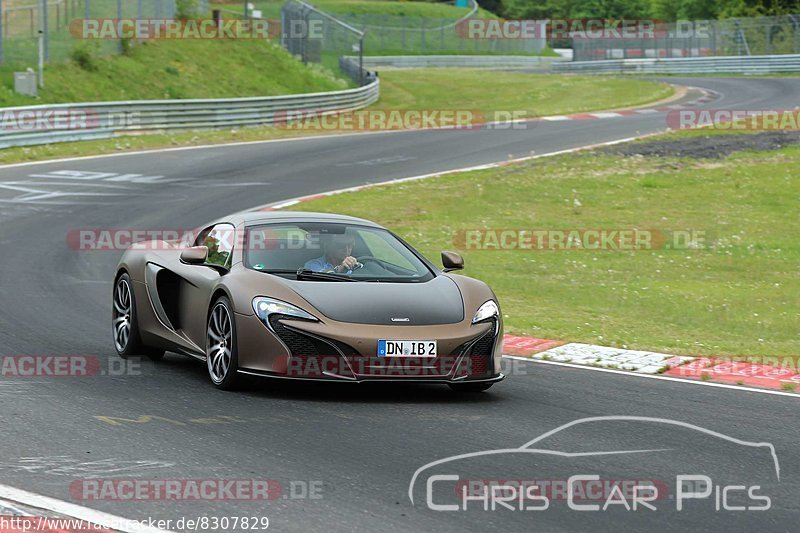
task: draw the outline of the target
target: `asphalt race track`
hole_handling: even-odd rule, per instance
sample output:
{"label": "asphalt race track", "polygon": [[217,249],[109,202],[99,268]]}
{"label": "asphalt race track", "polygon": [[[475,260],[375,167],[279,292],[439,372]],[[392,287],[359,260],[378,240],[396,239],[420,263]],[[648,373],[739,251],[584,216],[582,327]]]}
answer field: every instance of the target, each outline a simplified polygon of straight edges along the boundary
{"label": "asphalt race track", "polygon": [[[796,531],[800,501],[797,400],[788,397],[646,379],[523,362],[507,380],[483,395],[460,397],[445,387],[316,385],[254,381],[238,393],[219,392],[210,385],[203,364],[171,353],[158,365],[143,360],[139,369],[119,376],[0,379],[0,483],[131,518],[267,516],[277,531],[436,531],[611,530],[652,528],[677,530]],[[525,130],[398,132],[195,149],[0,168],[0,226],[2,294],[0,313],[0,354],[7,355],[89,354],[98,357],[104,368],[116,358],[110,332],[111,283],[119,252],[75,252],[66,245],[67,232],[83,228],[190,228],[220,216],[270,202],[355,185],[483,164],[625,138],[666,128],[665,113],[595,120],[533,123]],[[714,499],[693,500],[679,513],[669,496],[657,503],[658,510],[627,511],[618,505],[606,512],[572,511],[560,500],[544,511],[497,510],[433,511],[425,505],[424,486],[414,488],[415,505],[409,500],[409,485],[416,470],[429,462],[460,454],[519,446],[572,420],[600,416],[661,417],[688,423],[744,441],[773,444],[780,464],[780,480],[761,449],[736,444],[704,433],[653,422],[596,422],[547,439],[555,450],[568,451],[649,450],[625,456],[583,456],[574,462],[541,454],[520,458],[479,457],[461,469],[463,479],[563,479],[576,474],[597,474],[603,479],[657,479],[674,486],[676,474],[705,474],[717,482],[744,478],[772,498],[769,512],[716,511]],[[122,479],[272,479],[282,484],[282,496],[273,501],[80,501],[70,496],[70,484],[85,478]],[[670,82],[712,89],[722,96],[706,106],[717,109],[794,108],[800,91],[800,78],[667,78]],[[321,489],[321,498],[302,498],[306,484]],[[454,493],[436,496],[443,503],[457,503]]]}

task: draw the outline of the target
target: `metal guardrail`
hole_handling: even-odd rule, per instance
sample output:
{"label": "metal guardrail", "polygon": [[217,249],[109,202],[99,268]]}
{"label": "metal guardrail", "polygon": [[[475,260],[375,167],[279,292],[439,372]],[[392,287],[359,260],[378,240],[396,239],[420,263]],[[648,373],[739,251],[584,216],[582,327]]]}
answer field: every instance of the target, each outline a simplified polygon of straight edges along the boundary
{"label": "metal guardrail", "polygon": [[344,112],[363,108],[379,100],[380,81],[376,78],[372,83],[355,89],[318,93],[269,97],[180,100],[165,100],[63,104],[0,108],[0,148],[106,138],[132,133],[268,125],[280,124],[290,112],[304,112],[325,114]]}
{"label": "metal guardrail", "polygon": [[715,56],[703,57],[632,59],[568,62],[553,64],[552,69],[555,73],[568,72],[635,74],[712,74],[719,73],[742,74],[763,74],[800,72],[800,55],[785,55],[737,56]]}
{"label": "metal guardrail", "polygon": [[[404,68],[510,68],[539,69],[545,70],[550,68],[553,63],[566,61],[563,57],[550,56],[476,55],[410,55],[406,56],[364,56],[363,61],[364,67],[370,69],[381,67]],[[341,59],[353,61],[355,57],[349,56]]]}

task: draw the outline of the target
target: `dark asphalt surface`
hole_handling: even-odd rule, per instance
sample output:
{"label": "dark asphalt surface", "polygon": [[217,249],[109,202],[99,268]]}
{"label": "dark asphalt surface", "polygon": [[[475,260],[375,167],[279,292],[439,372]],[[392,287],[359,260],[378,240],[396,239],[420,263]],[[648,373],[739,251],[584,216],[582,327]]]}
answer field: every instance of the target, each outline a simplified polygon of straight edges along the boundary
{"label": "dark asphalt surface", "polygon": [[[796,530],[800,501],[797,399],[521,362],[507,380],[481,396],[458,396],[443,387],[306,385],[253,381],[240,393],[222,393],[210,387],[203,364],[172,354],[159,363],[142,362],[118,376],[0,379],[0,483],[132,518],[268,516],[277,531],[309,531],[606,530]],[[87,354],[98,358],[103,369],[116,363],[109,325],[111,281],[119,252],[75,252],[65,244],[68,231],[83,228],[189,228],[225,214],[274,201],[349,186],[470,166],[623,138],[666,128],[665,113],[596,120],[536,123],[526,130],[404,132],[213,148],[0,168],[0,270],[2,277],[0,355]],[[434,511],[426,507],[424,479],[413,506],[408,497],[409,483],[418,467],[449,456],[499,448],[515,448],[570,421],[587,417],[623,415],[666,418],[693,424],[744,441],[773,443],[780,465],[780,481],[764,449],[738,444],[704,433],[651,422],[600,422],[554,435],[538,446],[562,452],[656,450],[636,454],[584,456],[571,460],[562,456],[508,454],[475,458],[452,468],[464,479],[565,479],[576,474],[597,474],[603,479],[661,480],[673,493],[677,474],[704,474],[718,484],[760,485],[756,492],[771,497],[770,511],[715,511],[715,496],[689,502],[680,513],[670,496],[655,502],[658,510],[573,511],[557,500],[545,511],[480,510],[472,501],[468,511]],[[82,501],[69,492],[72,483],[84,479],[271,479],[280,482],[284,496],[310,482],[321,485],[321,499],[282,498],[272,501]],[[710,88],[722,94],[711,108],[794,108],[800,93],[800,79],[667,78],[671,82]],[[458,503],[453,492],[436,495],[436,502]]]}

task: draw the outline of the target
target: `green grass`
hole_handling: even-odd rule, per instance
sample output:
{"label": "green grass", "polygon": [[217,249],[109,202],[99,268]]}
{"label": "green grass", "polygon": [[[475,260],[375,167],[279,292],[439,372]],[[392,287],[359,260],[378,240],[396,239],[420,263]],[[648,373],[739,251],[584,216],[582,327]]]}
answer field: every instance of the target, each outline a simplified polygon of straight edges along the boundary
{"label": "green grass", "polygon": [[[465,16],[470,12],[470,8],[458,8],[452,5],[420,1],[359,0],[316,0],[310,3],[321,10],[338,15],[377,15],[432,18],[456,20]],[[261,11],[264,18],[278,18],[285,0],[256,0],[251,2]],[[213,2],[211,8],[220,8],[241,14],[243,10],[243,2],[235,1]],[[496,18],[493,14],[481,9],[479,16]]]}
{"label": "green grass", "polygon": [[8,70],[1,71],[4,83],[0,88],[0,106],[46,103],[152,99],[169,99],[262,96],[345,89],[349,84],[320,67],[306,67],[274,43],[257,40],[234,41],[146,41],[134,47],[129,56],[94,57],[95,70],[87,71],[73,61],[49,65],[45,71],[45,86],[38,100],[13,93],[11,74]]}
{"label": "green grass", "polygon": [[[333,15],[358,28],[366,28],[364,50],[367,55],[438,54],[534,54],[526,48],[527,43],[523,40],[490,41],[486,40],[470,40],[459,37],[452,23],[470,14],[471,8],[461,8],[441,3],[417,1],[361,0],[319,0],[312,3],[321,10]],[[325,47],[349,54],[353,53],[351,48],[356,42],[351,35],[335,26],[330,29],[337,35],[330,35]],[[260,9],[264,18],[279,19],[283,1],[271,0],[254,1],[256,8]],[[227,16],[235,16],[243,14],[243,2],[212,3],[212,8],[222,8]],[[480,9],[477,16],[481,18],[497,18],[493,13]],[[542,54],[553,54],[551,50],[545,49]]]}
{"label": "green grass", "polygon": [[669,85],[634,79],[603,78],[588,76],[560,76],[556,75],[462,69],[398,69],[381,71],[382,98],[376,107],[384,109],[402,109],[425,110],[436,109],[479,110],[488,114],[498,111],[524,111],[528,117],[573,113],[643,104],[669,97],[674,91]]}
{"label": "green grass", "polygon": [[765,356],[796,356],[800,348],[800,289],[797,203],[800,193],[796,172],[800,159],[800,146],[769,152],[735,154],[718,161],[665,158],[628,158],[595,152],[558,156],[492,169],[348,193],[300,204],[302,210],[345,213],[378,221],[398,232],[429,257],[438,260],[440,250],[454,249],[453,233],[466,229],[508,229],[637,228],[705,230],[709,240],[701,249],[636,251],[465,251],[466,274],[487,281],[498,294],[509,333],[539,337],[690,355]]}

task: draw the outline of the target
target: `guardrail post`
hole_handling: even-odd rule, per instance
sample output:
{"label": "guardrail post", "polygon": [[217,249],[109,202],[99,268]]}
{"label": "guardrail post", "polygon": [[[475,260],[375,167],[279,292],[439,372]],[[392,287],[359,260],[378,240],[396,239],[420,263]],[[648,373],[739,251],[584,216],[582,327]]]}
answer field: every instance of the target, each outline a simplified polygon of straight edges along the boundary
{"label": "guardrail post", "polygon": [[364,76],[363,57],[363,53],[365,33],[362,34],[359,40],[359,86],[364,87]]}

